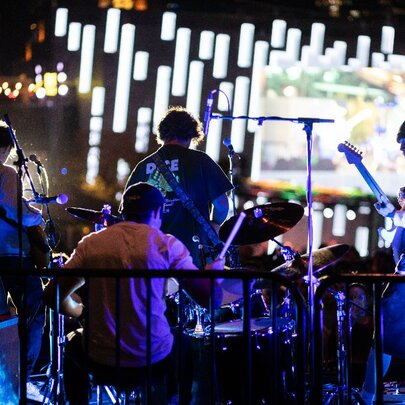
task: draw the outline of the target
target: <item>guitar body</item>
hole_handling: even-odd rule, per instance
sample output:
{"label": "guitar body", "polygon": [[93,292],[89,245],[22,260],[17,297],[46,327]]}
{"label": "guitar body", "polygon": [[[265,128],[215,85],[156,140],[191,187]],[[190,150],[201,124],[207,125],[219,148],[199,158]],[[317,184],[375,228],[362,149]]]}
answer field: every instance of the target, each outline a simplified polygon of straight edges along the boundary
{"label": "guitar body", "polygon": [[50,261],[50,248],[47,242],[47,237],[45,232],[43,228],[39,225],[26,228],[26,232],[30,243],[31,249],[31,256],[33,263],[37,269],[41,269],[48,268]]}

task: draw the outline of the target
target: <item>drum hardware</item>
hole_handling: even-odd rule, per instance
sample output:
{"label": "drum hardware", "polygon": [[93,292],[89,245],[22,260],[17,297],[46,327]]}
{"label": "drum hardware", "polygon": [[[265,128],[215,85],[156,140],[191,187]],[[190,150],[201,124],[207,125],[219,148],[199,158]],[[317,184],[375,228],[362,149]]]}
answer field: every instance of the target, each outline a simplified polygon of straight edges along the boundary
{"label": "drum hardware", "polygon": [[[120,222],[120,218],[111,214],[111,206],[105,204],[102,210],[98,211],[90,209],[74,207],[67,207],[66,210],[69,214],[77,218],[87,220],[97,225],[104,227]],[[98,230],[96,226],[95,230]]]}
{"label": "drum hardware", "polygon": [[337,352],[338,380],[336,385],[327,384],[327,389],[322,402],[324,405],[328,405],[334,403],[335,398],[338,404],[353,403],[363,405],[364,402],[357,389],[352,388],[350,393],[347,392],[347,366],[346,345],[344,334],[345,307],[346,298],[344,292],[340,291],[336,291],[330,288],[326,289],[331,292],[336,301],[337,307],[336,315],[337,319]]}

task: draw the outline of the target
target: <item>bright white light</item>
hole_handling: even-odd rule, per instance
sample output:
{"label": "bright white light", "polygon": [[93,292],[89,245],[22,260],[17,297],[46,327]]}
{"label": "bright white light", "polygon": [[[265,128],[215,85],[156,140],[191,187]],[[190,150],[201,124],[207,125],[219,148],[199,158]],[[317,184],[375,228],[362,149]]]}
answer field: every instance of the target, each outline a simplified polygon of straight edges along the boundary
{"label": "bright white light", "polygon": [[333,209],[332,209],[328,207],[324,209],[323,212],[324,217],[329,219],[333,217],[333,213],[334,215]]}
{"label": "bright white light", "polygon": [[301,29],[292,28],[287,30],[287,38],[286,53],[289,59],[293,61],[297,61],[299,55],[301,43]]}
{"label": "bright white light", "polygon": [[215,51],[214,55],[213,76],[214,78],[221,79],[225,78],[227,74],[229,53],[230,40],[230,36],[226,34],[218,34],[216,38]]}
{"label": "bright white light", "polygon": [[56,11],[54,36],[58,37],[62,37],[66,35],[67,31],[68,10],[67,8],[58,8]]}
{"label": "bright white light", "polygon": [[113,131],[117,133],[122,133],[126,130],[127,126],[130,86],[131,82],[132,67],[135,36],[135,26],[131,24],[124,24],[122,28],[120,44],[119,57],[117,76],[113,121]]}
{"label": "bright white light", "polygon": [[[235,93],[233,109],[233,116],[243,116],[247,115],[248,107],[248,102],[250,79],[247,77],[240,76],[236,78],[235,85]],[[231,134],[231,140],[235,150],[238,153],[243,152],[244,148],[244,144],[246,127],[246,120],[242,119],[236,119],[232,121]]]}
{"label": "bright white light", "polygon": [[79,79],[79,93],[88,93],[91,88],[93,65],[94,50],[95,38],[96,27],[93,25],[85,25],[83,31],[82,45],[81,52],[80,70]]}
{"label": "bright white light", "polygon": [[[35,77],[35,83],[40,83],[43,79],[42,75],[41,74],[37,74]],[[6,87],[5,88],[3,83],[3,89],[7,88]],[[8,83],[7,84],[8,86]]]}
{"label": "bright white light", "polygon": [[[262,74],[263,70],[266,65],[268,56],[269,46],[268,42],[264,41],[257,41],[255,44],[253,61],[252,74],[252,79],[250,95],[249,106],[249,116],[257,116],[260,112],[260,94],[261,88]],[[252,133],[256,130],[257,126],[257,122],[249,120],[247,124],[248,131]]]}
{"label": "bright white light", "polygon": [[100,144],[101,136],[101,132],[99,131],[90,131],[89,136],[89,142],[88,140],[89,146],[97,146]]}
{"label": "bright white light", "polygon": [[252,155],[251,174],[251,180],[254,181],[258,181],[260,178],[261,171],[262,149],[262,131],[259,130],[259,127],[256,127],[256,130],[254,136],[253,151]]}
{"label": "bright white light", "polygon": [[143,107],[138,109],[137,124],[136,134],[135,149],[136,153],[146,153],[148,150],[149,138],[151,126],[152,113],[152,109]]}
{"label": "bright white light", "polygon": [[313,224],[313,248],[317,249],[321,244],[323,241],[322,242],[323,219],[324,219],[323,215],[321,211],[314,211],[313,214],[312,218]]}
{"label": "bright white light", "polygon": [[147,79],[148,69],[149,57],[149,53],[144,51],[139,51],[135,53],[135,60],[134,65],[133,78],[134,80],[143,81]]}
{"label": "bright white light", "polygon": [[355,247],[361,257],[367,257],[369,254],[368,250],[369,232],[369,227],[360,226],[356,229],[355,238]]}
{"label": "bright white light", "polygon": [[243,23],[241,26],[239,42],[239,46],[238,55],[237,65],[242,68],[247,68],[251,66],[252,60],[253,45],[255,30],[255,25],[248,23]]}
{"label": "bright white light", "polygon": [[167,109],[169,105],[170,85],[171,74],[172,72],[171,67],[167,66],[159,66],[157,72],[157,77],[155,97],[153,121],[153,132],[155,132],[157,124]]}
{"label": "bright white light", "polygon": [[283,48],[285,45],[285,39],[287,23],[283,20],[275,19],[277,20],[274,20],[272,25],[271,42],[271,46],[274,48]]}
{"label": "bright white light", "polygon": [[356,59],[358,59],[361,67],[366,67],[369,65],[369,61],[370,49],[371,39],[369,36],[361,35],[359,36],[358,37],[356,55]]}
{"label": "bright white light", "polygon": [[105,32],[104,49],[104,53],[113,53],[117,52],[118,46],[119,32],[120,20],[120,16],[121,12],[120,9],[114,8],[110,8],[107,12],[107,16]]}
{"label": "bright white light", "polygon": [[248,201],[245,202],[243,206],[243,208],[244,210],[254,207],[254,205],[255,205],[253,201],[248,200]]}
{"label": "bright white light", "polygon": [[187,71],[189,58],[190,42],[191,30],[187,28],[179,28],[177,31],[177,36],[176,41],[174,63],[172,85],[172,96],[184,96],[186,92]]}
{"label": "bright white light", "polygon": [[99,167],[100,151],[99,147],[95,146],[94,147],[90,147],[89,150],[87,158],[87,163],[86,182],[91,185],[94,185],[99,172]]}
{"label": "bright white light", "polygon": [[42,72],[42,66],[40,65],[36,65],[34,69],[35,73],[37,74],[41,74]]}
{"label": "bright white light", "polygon": [[215,36],[214,32],[210,31],[202,31],[200,35],[199,52],[199,58],[202,60],[208,60],[212,59],[214,51],[214,42]]}
{"label": "bright white light", "polygon": [[394,44],[395,32],[395,28],[390,26],[384,26],[382,27],[381,48],[381,52],[385,54],[392,54],[393,52]]}
{"label": "bright white light", "polygon": [[58,62],[56,66],[57,72],[62,72],[64,70],[64,66],[63,62]]}
{"label": "bright white light", "polygon": [[96,116],[101,116],[104,114],[105,92],[105,87],[95,86],[93,89],[92,95],[91,106],[91,115]]}
{"label": "bright white light", "polygon": [[222,120],[217,119],[211,120],[209,128],[209,132],[206,138],[206,152],[214,161],[218,162],[220,155],[220,151],[222,143],[221,144],[222,124]]}
{"label": "bright white light", "polygon": [[175,39],[176,25],[176,19],[177,17],[175,13],[171,12],[164,12],[162,16],[161,38],[161,40],[166,41],[171,41]]}
{"label": "bright white light", "polygon": [[223,111],[227,114],[230,114],[232,104],[234,88],[234,84],[230,82],[221,82],[218,88],[222,91],[218,93],[218,98],[217,107],[219,111]]}
{"label": "bright white light", "polygon": [[67,80],[67,76],[65,72],[59,72],[57,75],[57,79],[58,83],[63,83]]}
{"label": "bright white light", "polygon": [[332,230],[332,234],[336,236],[344,236],[346,231],[346,216],[347,206],[342,204],[336,204],[334,208],[334,212]]}
{"label": "bright white light", "polygon": [[91,117],[90,120],[90,131],[96,131],[100,132],[102,130],[103,124],[103,118],[101,117]]}
{"label": "bright white light", "polygon": [[116,178],[119,183],[120,183],[124,182],[130,173],[130,167],[128,163],[124,159],[120,158],[117,162],[117,171]]}
{"label": "bright white light", "polygon": [[333,47],[336,51],[336,60],[337,66],[341,66],[345,65],[346,60],[347,44],[346,42],[342,41],[334,41]]}
{"label": "bright white light", "polygon": [[39,99],[43,99],[46,95],[46,93],[45,88],[41,87],[40,88],[39,87],[35,93],[37,98]]}
{"label": "bright white light", "polygon": [[187,92],[186,108],[196,116],[198,116],[200,112],[201,100],[202,85],[204,69],[204,63],[201,61],[192,61],[190,64]]}
{"label": "bright white light", "polygon": [[311,49],[315,54],[316,55],[321,55],[323,52],[324,39],[325,31],[325,25],[321,23],[313,23],[311,28],[311,32],[310,45]]}
{"label": "bright white light", "polygon": [[63,84],[58,87],[58,94],[62,96],[64,96],[68,93],[69,89],[67,85]]}
{"label": "bright white light", "polygon": [[355,219],[356,219],[356,213],[352,210],[347,210],[346,214],[346,218],[351,221]]}
{"label": "bright white light", "polygon": [[67,46],[68,51],[78,51],[80,48],[81,34],[81,30],[82,24],[77,22],[73,22],[69,24],[69,28]]}

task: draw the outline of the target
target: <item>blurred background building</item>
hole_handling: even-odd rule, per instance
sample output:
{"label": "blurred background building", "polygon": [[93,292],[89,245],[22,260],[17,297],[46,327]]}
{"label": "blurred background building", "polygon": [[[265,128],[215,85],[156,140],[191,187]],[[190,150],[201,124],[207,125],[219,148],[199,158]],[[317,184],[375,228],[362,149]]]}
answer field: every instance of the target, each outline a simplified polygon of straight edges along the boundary
{"label": "blurred background building", "polygon": [[[214,107],[208,135],[201,147],[228,172],[229,164],[223,138],[230,138],[241,159],[233,159],[239,211],[271,201],[289,200],[307,204],[307,166],[310,161],[313,172],[311,187],[314,200],[314,248],[322,244],[343,243],[354,245],[363,257],[384,244],[375,231],[382,223],[371,205],[375,200],[362,177],[337,149],[338,144],[347,140],[362,150],[364,164],[389,196],[394,196],[404,177],[405,160],[398,152],[396,133],[405,115],[405,2],[398,0],[326,0],[264,1],[222,0],[213,1],[84,0],[2,0],[0,7],[0,115],[8,114],[26,156],[35,154],[47,170],[49,185],[47,195],[68,194],[69,200],[65,206],[52,205],[50,209],[60,237],[59,250],[70,253],[80,237],[94,228],[91,222],[72,217],[65,210],[66,206],[101,210],[104,204],[110,204],[115,214],[128,175],[137,162],[156,147],[154,128],[168,105],[183,105],[203,119],[207,97],[214,95]],[[305,215],[301,222],[283,236],[284,241],[300,249],[306,247],[307,225]],[[331,119],[333,123],[314,123],[311,139],[312,149],[308,154],[307,136],[299,117]],[[34,164],[29,163],[35,183],[41,192]],[[222,116],[245,117],[250,119],[222,119]]]}

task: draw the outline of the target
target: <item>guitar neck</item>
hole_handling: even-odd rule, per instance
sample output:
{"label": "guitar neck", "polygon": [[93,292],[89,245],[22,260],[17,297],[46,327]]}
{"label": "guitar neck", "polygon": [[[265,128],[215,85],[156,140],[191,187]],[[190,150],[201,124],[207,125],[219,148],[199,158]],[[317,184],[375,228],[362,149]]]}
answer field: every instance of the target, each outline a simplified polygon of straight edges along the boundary
{"label": "guitar neck", "polygon": [[387,198],[386,194],[385,194],[374,179],[370,173],[361,161],[359,161],[354,164],[374,194],[379,203],[383,203],[382,199],[383,195],[386,199]]}

